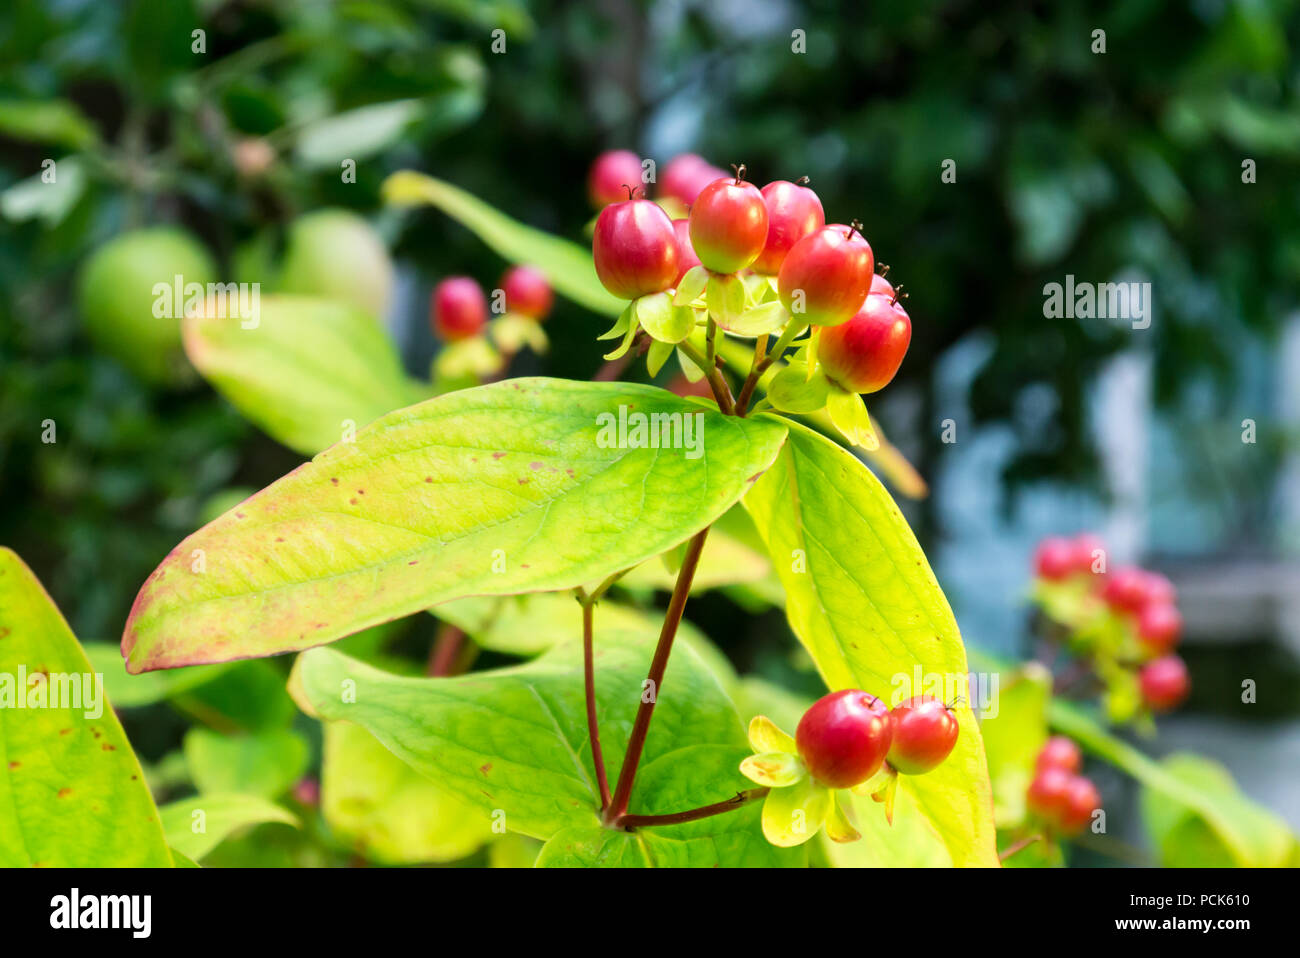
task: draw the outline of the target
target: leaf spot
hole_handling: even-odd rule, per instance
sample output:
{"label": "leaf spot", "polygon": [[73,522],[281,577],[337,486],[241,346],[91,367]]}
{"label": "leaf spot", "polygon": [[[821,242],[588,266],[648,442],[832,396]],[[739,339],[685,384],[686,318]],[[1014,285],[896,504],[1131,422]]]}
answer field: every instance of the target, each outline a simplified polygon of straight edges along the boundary
{"label": "leaf spot", "polygon": [[57,793],[57,798],[66,798],[72,794],[72,789],[69,787],[65,787],[60,789]]}
{"label": "leaf spot", "polygon": [[116,749],[114,745],[105,743],[100,747],[104,751],[115,751]]}
{"label": "leaf spot", "polygon": [[15,760],[8,762],[8,770],[14,770],[20,767],[21,763]]}
{"label": "leaf spot", "polygon": [[479,771],[486,776],[490,771],[493,763],[489,762],[479,767]]}
{"label": "leaf spot", "polygon": [[491,455],[494,460],[498,460],[505,457],[509,453],[505,452],[495,452]]}
{"label": "leaf spot", "polygon": [[339,483],[339,479],[336,477],[331,477],[330,481],[333,485],[337,486]]}

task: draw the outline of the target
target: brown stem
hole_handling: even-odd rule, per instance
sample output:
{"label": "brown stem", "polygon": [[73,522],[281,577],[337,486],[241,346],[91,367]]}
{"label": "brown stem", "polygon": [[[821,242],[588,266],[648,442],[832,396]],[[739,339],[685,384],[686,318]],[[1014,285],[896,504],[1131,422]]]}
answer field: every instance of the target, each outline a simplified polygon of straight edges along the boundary
{"label": "brown stem", "polygon": [[628,829],[637,827],[674,825],[693,821],[728,812],[745,806],[761,799],[771,790],[767,787],[760,787],[737,793],[731,798],[717,803],[677,813],[653,815],[625,815],[619,821],[620,826]]}
{"label": "brown stem", "polygon": [[599,789],[602,811],[610,805],[611,797],[599,734],[596,708],[594,662],[594,602],[583,599],[582,604],[583,618],[584,666],[584,678],[587,720],[593,761]]}
{"label": "brown stem", "polygon": [[676,581],[647,678],[652,695],[648,701],[643,697],[637,712],[612,801],[606,810],[605,819],[607,824],[616,825],[626,815],[634,778],[644,746],[656,702],[662,691],[662,684],[673,642],[679,626],[709,530],[707,526],[691,539]]}
{"label": "brown stem", "polygon": [[754,359],[739,396],[735,403],[736,415],[746,416],[754,391],[763,375],[784,353],[803,326],[792,319],[782,332],[770,353],[763,353],[766,337],[760,337],[756,343]]}
{"label": "brown stem", "polygon": [[686,340],[678,345],[686,354],[705,374],[721,411],[727,415],[735,415],[736,411],[735,402],[732,396],[730,389],[715,362],[708,361],[700,351]]}
{"label": "brown stem", "polygon": [[430,652],[426,673],[434,677],[445,677],[455,674],[455,664],[464,646],[466,635],[462,630],[448,623],[443,623],[440,627]]}

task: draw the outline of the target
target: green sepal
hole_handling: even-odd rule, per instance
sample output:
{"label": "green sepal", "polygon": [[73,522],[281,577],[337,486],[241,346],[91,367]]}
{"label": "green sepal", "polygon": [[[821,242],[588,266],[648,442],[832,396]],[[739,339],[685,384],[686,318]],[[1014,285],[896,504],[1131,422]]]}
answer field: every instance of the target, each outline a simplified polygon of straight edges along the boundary
{"label": "green sepal", "polygon": [[647,354],[647,368],[651,377],[656,376],[676,348],[674,343],[661,341],[656,339],[651,344]]}
{"label": "green sepal", "polygon": [[719,325],[729,333],[746,338],[753,338],[777,332],[792,318],[779,301],[773,301],[748,308],[741,314],[728,320],[719,319]]}
{"label": "green sepal", "polygon": [[726,329],[739,322],[745,310],[745,287],[739,277],[733,274],[710,273],[706,287],[706,302],[709,313],[719,325]]}
{"label": "green sepal", "polygon": [[796,756],[784,751],[771,751],[749,756],[740,765],[740,772],[756,784],[775,788],[792,787],[808,775],[805,764]]}
{"label": "green sepal", "polygon": [[679,283],[673,298],[674,305],[683,306],[693,303],[705,292],[709,277],[709,271],[703,265],[696,265],[685,273]]}
{"label": "green sepal", "polygon": [[[639,328],[638,314],[636,308],[636,301],[632,301],[621,316],[613,329],[624,328],[624,338],[621,344],[614,350],[602,357],[608,361],[620,358],[627,353],[631,347]],[[607,333],[603,338],[613,338]]]}
{"label": "green sepal", "polygon": [[489,336],[499,349],[507,353],[516,353],[526,346],[539,355],[548,352],[549,340],[539,321],[516,313],[507,312],[493,320],[489,325]]}
{"label": "green sepal", "polygon": [[833,791],[830,797],[830,805],[825,824],[827,835],[833,842],[844,843],[853,842],[861,839],[862,835],[856,828],[848,815],[847,802]]}
{"label": "green sepal", "polygon": [[447,343],[434,359],[433,368],[434,378],[449,380],[472,378],[477,380],[501,371],[502,357],[484,335]]}
{"label": "green sepal", "polygon": [[625,335],[631,326],[635,313],[635,301],[630,301],[620,314],[612,327],[604,333],[596,337],[598,341],[612,340]]}
{"label": "green sepal", "polygon": [[689,305],[675,306],[672,297],[666,292],[645,295],[635,301],[635,320],[654,340],[675,344],[687,339],[695,327],[695,313]]}
{"label": "green sepal", "polygon": [[802,364],[792,364],[781,370],[768,385],[767,398],[776,409],[783,412],[800,414],[817,412],[827,405],[828,392],[833,387],[822,372],[818,370],[810,380]]}
{"label": "green sepal", "polygon": [[858,394],[849,392],[831,382],[827,395],[826,408],[833,425],[851,444],[858,445],[870,451],[879,449],[879,441],[862,398]]}
{"label": "green sepal", "polygon": [[807,842],[818,833],[826,819],[830,806],[830,791],[807,775],[793,786],[772,789],[765,798],[762,815],[763,834],[771,844],[781,847],[793,847]]}
{"label": "green sepal", "polygon": [[768,717],[756,714],[751,720],[748,727],[748,739],[756,753],[781,752],[797,755],[797,748],[794,738],[782,730]]}

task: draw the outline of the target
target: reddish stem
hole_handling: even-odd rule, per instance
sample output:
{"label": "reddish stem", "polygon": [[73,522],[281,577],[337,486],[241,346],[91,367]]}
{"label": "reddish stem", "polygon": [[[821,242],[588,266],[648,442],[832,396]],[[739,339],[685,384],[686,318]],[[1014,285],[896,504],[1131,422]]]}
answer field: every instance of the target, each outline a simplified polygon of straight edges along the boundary
{"label": "reddish stem", "polygon": [[464,645],[466,635],[462,630],[448,623],[444,623],[439,630],[430,653],[427,669],[427,675],[435,677],[445,677],[455,674],[455,664]]}
{"label": "reddish stem", "polygon": [[593,626],[594,602],[583,601],[584,678],[587,719],[592,754],[600,795],[602,811],[609,806],[611,798],[599,735],[595,695],[594,654],[594,630]]}
{"label": "reddish stem", "polygon": [[1019,852],[1043,838],[1040,834],[1034,834],[1021,839],[1010,846],[999,855],[999,861],[1004,862]]}
{"label": "reddish stem", "polygon": [[652,695],[649,701],[642,700],[637,712],[612,801],[606,810],[605,819],[607,824],[616,825],[626,816],[635,774],[641,757],[655,705],[662,692],[662,684],[673,642],[679,626],[709,530],[707,526],[691,539],[676,581],[647,678],[651,685]]}
{"label": "reddish stem", "polygon": [[672,814],[646,815],[624,815],[618,823],[625,828],[674,825],[693,821],[728,812],[745,806],[765,797],[770,790],[767,786],[740,792],[729,799],[706,806]]}

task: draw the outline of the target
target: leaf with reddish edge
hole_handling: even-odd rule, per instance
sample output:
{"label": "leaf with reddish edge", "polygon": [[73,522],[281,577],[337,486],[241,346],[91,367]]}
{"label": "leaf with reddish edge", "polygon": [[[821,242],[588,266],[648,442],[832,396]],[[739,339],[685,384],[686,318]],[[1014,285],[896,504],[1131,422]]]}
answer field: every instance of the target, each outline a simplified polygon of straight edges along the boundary
{"label": "leaf with reddish edge", "polygon": [[[308,648],[458,597],[562,590],[601,579],[670,549],[722,515],[772,462],[785,436],[783,423],[730,418],[651,386],[522,378],[460,391],[386,415],[358,433],[354,442],[339,443],[184,540],[145,582],[129,617],[121,645],[130,672],[267,655]],[[696,415],[701,443],[687,448],[631,448],[631,432],[619,435],[620,410],[647,415]]]}
{"label": "leaf with reddish edge", "polygon": [[[898,675],[910,677],[918,664],[924,676],[965,677],[969,669],[957,624],[917,541],[886,490],[861,462],[826,438],[794,423],[777,461],[743,500],[764,538],[787,593],[787,614],[793,629],[812,656],[829,689],[861,688],[890,702]],[[943,839],[956,865],[997,865],[991,791],[980,729],[967,703],[954,708],[961,729],[956,746],[945,762],[928,774],[902,777],[901,785]],[[791,556],[802,554],[805,571],[794,571]]]}

